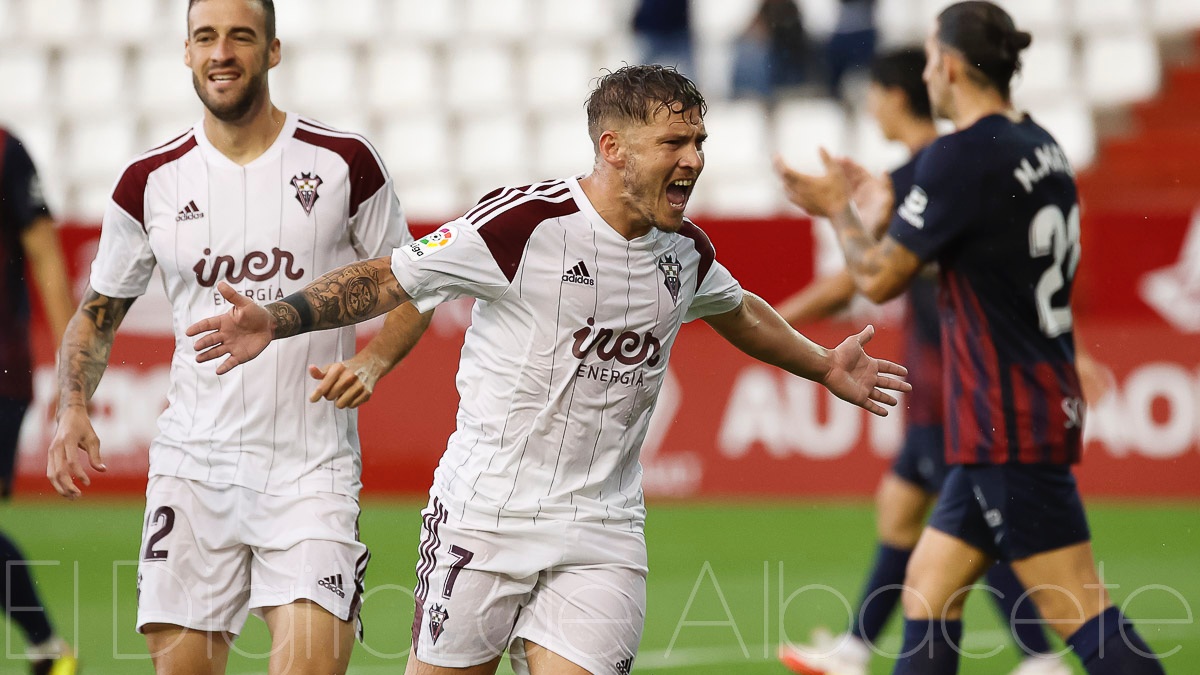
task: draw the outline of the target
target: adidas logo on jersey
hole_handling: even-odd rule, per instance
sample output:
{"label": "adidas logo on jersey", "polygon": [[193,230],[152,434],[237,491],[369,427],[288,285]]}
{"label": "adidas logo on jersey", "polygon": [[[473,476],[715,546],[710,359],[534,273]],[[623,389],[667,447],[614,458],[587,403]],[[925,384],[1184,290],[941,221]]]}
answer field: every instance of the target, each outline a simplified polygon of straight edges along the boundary
{"label": "adidas logo on jersey", "polygon": [[344,598],[345,594],[341,574],[336,574],[318,580],[318,585],[334,593],[339,597]]}
{"label": "adidas logo on jersey", "polygon": [[180,222],[190,220],[197,220],[205,217],[205,214],[201,211],[193,200],[177,213],[176,222]]}
{"label": "adidas logo on jersey", "polygon": [[588,269],[582,260],[573,267],[565,272],[562,277],[562,281],[567,282],[591,286],[595,286],[595,281],[590,274]]}

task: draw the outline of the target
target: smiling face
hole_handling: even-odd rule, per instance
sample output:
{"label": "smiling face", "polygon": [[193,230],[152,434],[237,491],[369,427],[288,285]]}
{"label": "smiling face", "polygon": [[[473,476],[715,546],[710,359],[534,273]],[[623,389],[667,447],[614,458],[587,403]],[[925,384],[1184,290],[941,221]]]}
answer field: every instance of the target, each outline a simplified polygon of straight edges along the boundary
{"label": "smiling face", "polygon": [[219,120],[230,122],[241,120],[268,100],[267,71],[280,61],[280,45],[278,39],[267,37],[265,12],[262,5],[252,0],[202,0],[191,7],[188,14],[189,34],[186,43],[185,62],[192,70],[194,88],[208,111]]}
{"label": "smiling face", "polygon": [[623,164],[619,167],[622,184],[622,201],[633,213],[636,220],[663,231],[674,232],[682,228],[684,212],[697,180],[704,167],[703,143],[707,136],[700,112],[696,107],[678,112],[664,106],[658,109],[650,122],[643,124],[631,123],[616,132],[621,145]]}

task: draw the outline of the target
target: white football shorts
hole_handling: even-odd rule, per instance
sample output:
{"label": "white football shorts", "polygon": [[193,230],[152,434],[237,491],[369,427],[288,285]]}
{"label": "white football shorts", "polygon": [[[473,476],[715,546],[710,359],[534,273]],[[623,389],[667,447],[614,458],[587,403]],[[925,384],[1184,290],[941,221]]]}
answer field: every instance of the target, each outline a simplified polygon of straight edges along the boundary
{"label": "white football shorts", "polygon": [[265,494],[246,488],[164,476],[150,477],[138,568],[138,630],[151,623],[171,624],[197,630],[240,633],[249,612],[261,616],[261,608],[286,605],[302,599],[311,600],[343,621],[358,619],[369,552],[358,536],[359,505],[353,498],[331,492],[281,496]]}
{"label": "white football shorts", "polygon": [[413,656],[422,662],[443,667],[468,667],[488,662],[508,649],[515,671],[526,674],[523,640],[531,641],[599,675],[627,675],[632,668],[645,622],[647,556],[642,532],[608,528],[596,523],[549,522],[506,524],[494,531],[463,526],[435,496],[422,513],[413,633]]}

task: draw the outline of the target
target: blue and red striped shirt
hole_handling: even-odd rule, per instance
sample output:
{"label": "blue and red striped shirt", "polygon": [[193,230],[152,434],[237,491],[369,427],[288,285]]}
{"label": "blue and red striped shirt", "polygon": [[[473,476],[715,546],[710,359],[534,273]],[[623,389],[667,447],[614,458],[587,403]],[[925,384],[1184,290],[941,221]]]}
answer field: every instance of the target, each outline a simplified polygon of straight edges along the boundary
{"label": "blue and red striped shirt", "polygon": [[939,308],[943,355],[947,462],[954,464],[1044,463],[1067,464],[1079,461],[1084,408],[1075,363],[1070,294],[1079,255],[1079,213],[1072,169],[1054,139],[1027,116],[1017,122],[1003,115],[991,115],[960,131],[936,140],[918,159],[914,184],[896,210],[888,234],[925,261],[939,262]]}

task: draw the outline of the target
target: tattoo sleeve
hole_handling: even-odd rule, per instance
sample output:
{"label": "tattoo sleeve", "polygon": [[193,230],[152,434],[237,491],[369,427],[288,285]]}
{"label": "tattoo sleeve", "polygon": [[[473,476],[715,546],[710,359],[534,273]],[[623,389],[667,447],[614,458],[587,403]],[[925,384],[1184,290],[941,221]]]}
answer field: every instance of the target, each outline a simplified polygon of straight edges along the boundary
{"label": "tattoo sleeve", "polygon": [[872,249],[879,243],[867,233],[852,203],[831,219],[841,242],[847,265],[853,275],[872,276],[880,271],[880,262]]}
{"label": "tattoo sleeve", "polygon": [[69,323],[61,345],[58,374],[60,394],[60,408],[70,405],[84,405],[91,398],[107,366],[116,331],[135,298],[111,298],[97,293],[89,287],[82,302]]}
{"label": "tattoo sleeve", "polygon": [[358,323],[390,311],[409,299],[392,273],[389,258],[379,258],[350,264],[321,276],[302,290],[266,306],[274,321],[273,340],[312,331],[329,329]]}

